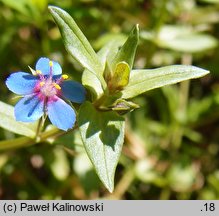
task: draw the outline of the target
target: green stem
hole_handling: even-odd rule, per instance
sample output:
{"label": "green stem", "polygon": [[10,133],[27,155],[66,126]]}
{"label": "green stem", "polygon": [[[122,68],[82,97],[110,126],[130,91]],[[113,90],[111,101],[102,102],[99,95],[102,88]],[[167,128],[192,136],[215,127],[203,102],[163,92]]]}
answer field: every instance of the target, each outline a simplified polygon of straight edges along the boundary
{"label": "green stem", "polygon": [[36,143],[35,140],[27,137],[21,137],[17,138],[8,140],[1,141],[0,144],[0,151],[14,149],[26,146],[28,146],[32,145]]}
{"label": "green stem", "polygon": [[108,97],[106,93],[104,93],[100,98],[95,101],[94,102],[93,104],[97,109],[101,107],[101,105],[103,105],[105,101]]}
{"label": "green stem", "polygon": [[[179,88],[179,99],[178,112],[180,116],[180,121],[177,121],[176,123],[176,127],[172,138],[174,145],[175,148],[179,148],[179,147],[181,144],[184,132],[184,126],[183,126],[186,121],[187,110],[189,94],[190,84],[190,80],[186,80],[186,81],[181,82]],[[192,57],[191,54],[184,54],[182,57],[182,64],[187,65],[191,65],[192,61]]]}
{"label": "green stem", "polygon": [[67,131],[62,131],[57,128],[55,128],[51,130],[45,132],[41,134],[40,138],[40,142],[45,141],[50,138],[55,138],[59,137],[63,135],[65,135],[69,133],[78,128],[79,127],[75,125],[75,127]]}
{"label": "green stem", "polygon": [[50,138],[57,137],[68,133],[73,131],[73,130],[77,128],[78,127],[74,127],[74,128],[66,132],[65,131],[61,131],[57,128],[55,128],[51,130],[41,133],[39,137],[38,136],[38,140],[36,143],[36,139],[34,139],[27,137],[21,137],[13,139],[8,140],[0,141],[0,151],[9,150],[25,147],[29,146],[34,145],[40,142],[46,141]]}
{"label": "green stem", "polygon": [[39,142],[40,138],[40,135],[42,131],[45,121],[47,116],[45,115],[43,115],[40,119],[38,123],[38,124],[35,137],[36,142]]}
{"label": "green stem", "polygon": [[50,138],[55,136],[56,134],[60,133],[60,130],[58,128],[54,128],[54,129],[46,131],[40,134],[39,139],[40,139],[39,142],[45,141],[46,140]]}

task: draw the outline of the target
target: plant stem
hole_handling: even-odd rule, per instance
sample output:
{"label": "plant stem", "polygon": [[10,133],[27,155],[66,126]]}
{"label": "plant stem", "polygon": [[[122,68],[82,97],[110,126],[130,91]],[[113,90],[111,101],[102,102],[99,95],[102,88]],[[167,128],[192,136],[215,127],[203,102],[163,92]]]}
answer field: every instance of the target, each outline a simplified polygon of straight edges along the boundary
{"label": "plant stem", "polygon": [[77,126],[72,129],[66,132],[65,131],[61,131],[57,128],[55,128],[51,130],[44,132],[41,133],[39,137],[38,135],[38,142],[35,141],[37,140],[32,138],[26,137],[20,137],[18,138],[1,141],[0,142],[0,151],[7,150],[15,149],[25,147],[32,145],[34,145],[40,142],[46,141],[48,139],[53,137],[57,137],[73,131],[73,130],[77,128]]}
{"label": "plant stem", "polygon": [[40,135],[42,131],[45,121],[47,116],[45,115],[43,115],[40,119],[38,123],[38,124],[35,137],[36,142],[39,142],[40,140]]}
{"label": "plant stem", "polygon": [[106,198],[111,199],[121,199],[124,194],[131,184],[135,178],[135,174],[133,166],[132,168],[129,167],[125,172],[125,173],[121,179],[118,183],[114,190],[113,194],[110,195]]}
{"label": "plant stem", "polygon": [[32,145],[36,143],[35,140],[27,137],[20,137],[18,138],[6,140],[0,142],[0,151],[7,150],[15,149],[17,148],[24,147]]}
{"label": "plant stem", "polygon": [[[179,148],[180,144],[181,146],[182,139],[184,132],[184,128],[183,126],[186,121],[187,109],[189,94],[190,84],[190,80],[186,80],[186,81],[181,82],[179,88],[179,102],[178,109],[177,111],[180,117],[180,118],[176,123],[176,128],[173,134],[172,141],[173,139],[174,146],[175,148]],[[191,65],[192,63],[192,55],[190,54],[184,54],[182,57],[182,64],[187,65]]]}

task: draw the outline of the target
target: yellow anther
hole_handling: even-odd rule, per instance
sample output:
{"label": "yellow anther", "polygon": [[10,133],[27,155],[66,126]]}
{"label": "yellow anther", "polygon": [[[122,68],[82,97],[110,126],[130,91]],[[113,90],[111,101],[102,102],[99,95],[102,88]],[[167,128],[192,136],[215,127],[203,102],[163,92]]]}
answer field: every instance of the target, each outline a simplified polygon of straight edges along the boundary
{"label": "yellow anther", "polygon": [[36,70],[36,74],[38,75],[43,73],[39,70]]}
{"label": "yellow anther", "polygon": [[40,82],[40,85],[41,87],[45,85],[45,82]]}
{"label": "yellow anther", "polygon": [[54,87],[59,90],[61,90],[60,84],[59,86],[57,83],[53,83]]}
{"label": "yellow anther", "polygon": [[49,61],[49,66],[52,67],[53,66],[53,62],[51,61]]}
{"label": "yellow anther", "polygon": [[65,80],[69,78],[68,75],[64,74],[63,76],[62,74],[62,78]]}

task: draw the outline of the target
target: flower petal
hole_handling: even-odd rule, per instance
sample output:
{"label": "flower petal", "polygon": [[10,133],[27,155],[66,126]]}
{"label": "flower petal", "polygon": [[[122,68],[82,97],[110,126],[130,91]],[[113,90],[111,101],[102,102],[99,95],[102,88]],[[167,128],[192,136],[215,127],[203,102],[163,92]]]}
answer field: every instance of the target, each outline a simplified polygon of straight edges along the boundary
{"label": "flower petal", "polygon": [[13,92],[17,94],[23,95],[27,94],[31,94],[34,92],[34,88],[38,81],[38,78],[30,74],[23,72],[17,72],[12,74],[7,78],[6,83],[7,87]]}
{"label": "flower petal", "polygon": [[73,81],[64,81],[61,85],[62,93],[64,97],[73,102],[78,103],[82,103],[85,99],[85,89],[80,83]]}
{"label": "flower petal", "polygon": [[18,121],[27,122],[32,122],[37,120],[43,115],[44,111],[44,103],[41,99],[40,101],[38,97],[35,93],[34,95],[30,95],[26,96],[19,101],[15,106],[15,110],[14,111],[16,120]]}
{"label": "flower petal", "polygon": [[69,129],[73,127],[76,119],[76,115],[75,112],[70,105],[69,105],[61,99],[57,97],[56,96],[56,100],[49,101],[47,105],[48,114],[49,118],[53,125],[54,125],[60,129],[67,131]]}
{"label": "flower petal", "polygon": [[[36,64],[36,70],[40,70],[41,71],[43,75],[49,75],[50,73],[50,64],[49,66],[50,59],[43,57],[39,59]],[[58,62],[54,61],[51,62],[53,62],[52,71],[52,75],[58,75],[62,74],[62,69]]]}

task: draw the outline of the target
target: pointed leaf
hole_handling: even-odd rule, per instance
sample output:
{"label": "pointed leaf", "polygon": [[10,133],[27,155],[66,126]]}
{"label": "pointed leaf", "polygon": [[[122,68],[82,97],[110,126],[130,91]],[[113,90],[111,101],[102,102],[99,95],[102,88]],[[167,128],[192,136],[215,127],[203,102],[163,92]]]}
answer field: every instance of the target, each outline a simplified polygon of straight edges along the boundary
{"label": "pointed leaf", "polygon": [[104,45],[97,53],[102,64],[104,65],[107,63],[105,62],[111,63],[115,57],[118,52],[120,47],[126,42],[125,37],[121,37],[115,36],[112,40]]}
{"label": "pointed leaf", "polygon": [[36,133],[37,123],[38,122],[33,123],[29,123],[19,122],[15,120],[14,113],[14,108],[10,105],[7,104],[0,101],[0,127],[18,134],[23,135],[29,137],[34,137]]}
{"label": "pointed leaf", "polygon": [[57,7],[51,6],[49,6],[49,9],[53,17],[59,28],[63,38],[65,47],[67,51],[71,54],[72,57],[78,61],[81,65],[89,70],[95,74],[99,74],[103,70],[103,66],[99,60],[97,55],[91,46],[87,39],[77,25],[74,20],[68,13],[61,9]]}
{"label": "pointed leaf", "polygon": [[113,58],[112,62],[109,62],[112,70],[113,72],[115,68],[117,63],[124,61],[128,63],[129,67],[132,68],[135,56],[136,49],[138,44],[139,34],[139,30],[138,25],[136,25],[130,34],[128,38],[125,43],[118,52],[114,59]]}
{"label": "pointed leaf", "polygon": [[110,112],[101,112],[96,110],[90,102],[86,102],[81,106],[79,114],[78,122],[82,139],[86,150],[89,157],[100,179],[109,191],[112,192],[114,187],[114,177],[115,171],[120,155],[124,139],[124,118],[123,118],[112,111]]}
{"label": "pointed leaf", "polygon": [[[97,76],[87,69],[86,68],[82,75],[82,83],[85,87],[91,91],[93,97],[92,100],[96,100],[98,98],[103,94],[103,90],[106,86],[106,85],[105,81],[100,82],[100,79],[97,78]],[[119,47],[125,41],[120,37],[115,39],[114,39],[108,43],[102,48],[101,48],[97,54],[102,64],[102,65],[106,65],[106,63],[108,60],[112,60],[113,56],[114,58],[115,56],[118,51]],[[103,73],[101,73],[101,78],[103,75]]]}
{"label": "pointed leaf", "polygon": [[132,70],[130,76],[130,82],[122,92],[122,98],[126,99],[134,97],[147,91],[167,85],[172,84],[190,79],[198,78],[203,76],[209,73],[209,71],[194,66],[180,65],[171,65],[173,66],[168,66],[155,69],[151,69],[147,70],[146,69],[140,70]]}

